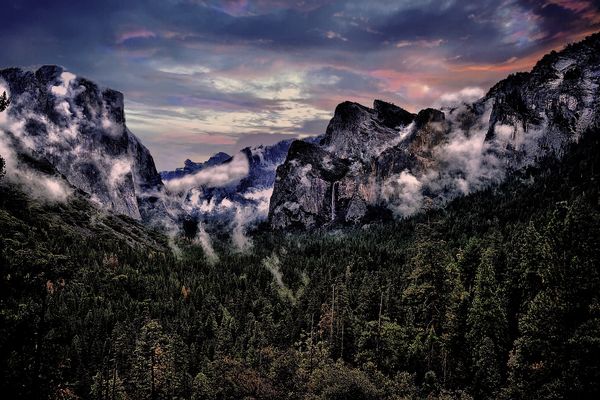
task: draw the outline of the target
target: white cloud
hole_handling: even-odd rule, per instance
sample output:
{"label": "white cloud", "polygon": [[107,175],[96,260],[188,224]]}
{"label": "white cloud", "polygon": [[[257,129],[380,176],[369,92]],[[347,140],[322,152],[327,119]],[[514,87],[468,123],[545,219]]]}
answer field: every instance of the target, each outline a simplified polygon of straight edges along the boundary
{"label": "white cloud", "polygon": [[212,243],[212,241],[209,235],[206,231],[203,225],[200,222],[198,225],[198,232],[196,237],[195,242],[201,246],[203,250],[208,262],[213,263],[218,262],[219,258],[214,249]]}
{"label": "white cloud", "polygon": [[[2,93],[6,93],[6,94],[9,99],[11,98],[10,91],[8,87],[8,86],[4,80],[0,78],[0,95],[4,94]],[[0,112],[0,126],[6,124],[8,121],[8,115],[10,107],[10,104],[9,106],[4,112]]]}
{"label": "white cloud", "polygon": [[507,141],[513,138],[515,131],[514,127],[510,125],[501,124],[497,124],[494,129],[494,131],[498,138],[504,141]]}
{"label": "white cloud", "polygon": [[[497,142],[489,142],[485,140],[488,129],[492,106],[488,101],[484,111],[467,132],[461,129],[458,120],[464,112],[471,112],[463,106],[445,114],[451,130],[445,134],[447,139],[433,149],[433,159],[425,171],[419,174],[406,170],[389,178],[381,185],[381,195],[395,214],[402,217],[411,215],[421,210],[425,202],[430,202],[434,205],[440,205],[456,197],[468,194],[504,179],[505,166],[496,153],[489,150],[498,146]],[[504,134],[509,131],[506,126],[498,129]],[[425,196],[424,193],[433,193],[434,197]]]}
{"label": "white cloud", "polygon": [[66,96],[69,90],[71,83],[77,76],[69,72],[65,71],[65,72],[61,73],[61,82],[59,85],[51,87],[51,92],[58,96]]}
{"label": "white cloud", "polygon": [[20,188],[34,198],[51,203],[59,202],[63,203],[67,201],[73,190],[67,184],[59,178],[43,174],[18,161],[17,154],[10,144],[10,141],[0,125],[0,155],[5,161],[6,179],[11,182],[20,186]]}
{"label": "white cloud", "polygon": [[66,101],[62,101],[57,104],[55,108],[58,112],[66,116],[70,116],[71,114],[70,106],[68,102]]}
{"label": "white cloud", "polygon": [[109,183],[111,187],[115,188],[122,182],[126,175],[132,172],[132,163],[130,159],[126,158],[121,159],[113,160],[108,179]]}
{"label": "white cloud", "polygon": [[325,37],[329,39],[337,39],[343,41],[348,41],[348,39],[340,34],[341,33],[335,32],[330,30],[330,31],[325,32]]}
{"label": "white cloud", "polygon": [[103,109],[100,122],[104,132],[108,134],[111,137],[116,138],[123,134],[124,130],[123,125],[117,123],[111,119],[106,109]]}
{"label": "white cloud", "polygon": [[171,66],[161,66],[157,67],[157,70],[162,72],[180,75],[188,75],[203,74],[208,73],[211,71],[208,67],[201,65],[192,65],[188,66],[175,65]]}
{"label": "white cloud", "polygon": [[249,165],[246,156],[242,153],[237,153],[230,162],[201,170],[194,174],[188,175],[178,179],[173,179],[165,182],[165,184],[170,191],[178,193],[200,186],[205,185],[208,187],[222,187],[237,181],[247,176],[249,169]]}
{"label": "white cloud", "polygon": [[265,216],[265,218],[268,213],[270,199],[273,192],[273,187],[270,188],[248,192],[243,195],[244,198],[256,201],[259,204],[256,208],[257,213],[261,216]]}
{"label": "white cloud", "polygon": [[246,235],[246,231],[248,223],[252,220],[256,218],[255,211],[252,207],[237,207],[234,219],[232,222],[232,240],[236,248],[240,251],[246,251],[252,247],[252,242]]}
{"label": "white cloud", "polygon": [[439,106],[457,106],[466,103],[472,103],[480,99],[485,95],[485,91],[481,88],[477,87],[466,87],[456,92],[446,93],[441,96],[440,97],[436,105]]}
{"label": "white cloud", "polygon": [[387,179],[383,186],[382,191],[383,198],[389,202],[391,209],[401,216],[409,216],[419,211],[421,208],[423,201],[422,189],[423,185],[418,179],[406,169],[399,174],[394,175]]}
{"label": "white cloud", "polygon": [[[20,186],[23,190],[34,198],[52,203],[59,202],[66,202],[72,193],[72,189],[66,182],[59,178],[41,173],[33,169],[19,161],[16,150],[13,148],[12,141],[5,132],[10,132],[19,140],[25,151],[28,151],[35,148],[35,144],[32,138],[24,133],[25,119],[14,119],[10,117],[9,110],[0,113],[0,155],[5,161],[6,179],[11,182]],[[0,92],[6,91],[10,98],[10,94],[7,86],[4,82],[0,82]],[[49,132],[50,136],[54,132]]]}
{"label": "white cloud", "polygon": [[437,39],[435,40],[419,40],[413,41],[403,40],[396,43],[395,46],[396,48],[413,47],[413,46],[427,48],[433,48],[438,47],[445,43],[445,40],[441,39]]}

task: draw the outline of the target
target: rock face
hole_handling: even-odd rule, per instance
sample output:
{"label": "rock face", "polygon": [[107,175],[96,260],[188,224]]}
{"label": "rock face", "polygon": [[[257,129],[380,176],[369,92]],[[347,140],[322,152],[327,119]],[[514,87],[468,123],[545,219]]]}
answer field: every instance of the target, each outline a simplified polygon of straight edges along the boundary
{"label": "rock face", "polygon": [[600,34],[596,34],[579,43],[569,46],[560,52],[552,52],[539,61],[531,72],[512,75],[491,88],[485,97],[471,104],[460,104],[443,110],[425,109],[415,115],[391,104],[376,100],[372,108],[349,102],[339,104],[322,140],[317,144],[293,143],[285,161],[278,169],[269,209],[269,223],[275,229],[308,229],[335,224],[363,223],[375,218],[388,217],[392,214],[407,216],[424,208],[441,205],[454,197],[472,192],[504,178],[506,174],[536,162],[537,158],[552,153],[560,155],[566,144],[577,139],[582,132],[600,123]]}
{"label": "rock face", "polygon": [[46,159],[75,187],[89,194],[91,200],[102,207],[139,220],[150,221],[156,218],[157,213],[166,212],[160,197],[163,186],[150,153],[126,127],[123,96],[120,92],[101,87],[85,78],[78,77],[57,66],[44,66],[35,71],[28,71],[16,68],[0,70],[0,91],[6,90],[10,94],[11,106],[6,110],[7,115],[1,131],[22,147]]}
{"label": "rock face", "polygon": [[[340,193],[339,182],[349,171],[350,164],[347,160],[335,157],[328,151],[317,145],[296,140],[291,146],[285,163],[277,169],[277,180],[274,186],[278,188],[272,195],[270,205],[271,224],[278,226],[302,227],[311,228],[322,225],[335,218],[338,199],[335,195]],[[285,185],[280,181],[281,177],[285,178]],[[274,205],[278,206],[274,212]]]}
{"label": "rock face", "polygon": [[398,137],[398,129],[407,125],[415,119],[414,115],[400,108],[376,99],[373,110],[356,103],[344,102],[337,106],[334,115],[327,128],[326,133],[321,145],[335,152],[338,157],[366,160],[370,159],[381,147],[386,145]]}
{"label": "rock face", "polygon": [[[439,141],[442,136],[443,114],[424,111],[418,115],[412,114],[394,105],[377,100],[371,109],[355,103],[345,102],[338,106],[322,140],[317,144],[293,142],[284,165],[279,167],[269,211],[269,221],[274,228],[312,228],[337,222],[359,222],[370,216],[386,213],[379,191],[381,180],[387,176],[401,171],[409,165],[419,166],[427,160],[426,143]],[[408,136],[415,137],[414,142],[424,142],[422,148],[410,147]]]}
{"label": "rock face", "polygon": [[[502,145],[501,153],[512,158],[512,162],[521,163],[540,150],[560,152],[565,143],[577,138],[580,133],[590,127],[597,125],[600,120],[600,100],[598,96],[600,84],[600,34],[596,33],[579,43],[570,45],[560,52],[553,52],[543,57],[529,73],[519,73],[511,76],[492,87],[483,100],[493,102],[488,133],[485,140],[495,140]],[[537,136],[536,141],[532,144],[528,137]]]}

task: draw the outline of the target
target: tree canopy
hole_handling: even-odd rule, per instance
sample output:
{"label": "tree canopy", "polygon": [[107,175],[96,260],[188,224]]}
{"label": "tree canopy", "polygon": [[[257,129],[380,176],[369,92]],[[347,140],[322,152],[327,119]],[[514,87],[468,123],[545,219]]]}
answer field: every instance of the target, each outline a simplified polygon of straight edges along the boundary
{"label": "tree canopy", "polygon": [[126,218],[102,214],[77,197],[66,204],[41,204],[7,183],[0,183],[0,389],[8,398],[115,399],[497,399],[599,398],[600,391],[600,207],[598,185],[600,170],[600,147],[597,132],[592,132],[571,148],[560,162],[550,158],[497,187],[458,199],[441,209],[400,221],[344,232],[284,235],[258,230],[252,237],[252,250],[235,252],[225,236],[214,243],[219,260],[209,260],[192,240],[177,238],[178,253],[172,253],[165,238]]}

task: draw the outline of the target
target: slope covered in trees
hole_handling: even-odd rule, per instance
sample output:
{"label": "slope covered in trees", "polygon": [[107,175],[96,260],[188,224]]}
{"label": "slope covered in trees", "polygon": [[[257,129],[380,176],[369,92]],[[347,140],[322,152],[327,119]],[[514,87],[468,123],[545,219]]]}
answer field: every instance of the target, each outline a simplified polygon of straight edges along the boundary
{"label": "slope covered in trees", "polygon": [[600,219],[598,189],[600,174],[600,146],[598,132],[590,132],[559,161],[548,159],[497,187],[456,200],[441,209],[401,221],[350,231],[283,236],[260,230],[252,237],[253,249],[243,253],[233,251],[227,239],[214,243],[218,259],[207,260],[199,246],[185,238],[177,241],[177,253],[166,248],[165,240],[130,220],[99,215],[81,200],[60,206],[39,205],[8,185],[0,186],[0,355],[0,391],[12,398],[160,399],[165,398],[221,399],[318,399],[519,398],[523,399],[596,398],[600,393]]}

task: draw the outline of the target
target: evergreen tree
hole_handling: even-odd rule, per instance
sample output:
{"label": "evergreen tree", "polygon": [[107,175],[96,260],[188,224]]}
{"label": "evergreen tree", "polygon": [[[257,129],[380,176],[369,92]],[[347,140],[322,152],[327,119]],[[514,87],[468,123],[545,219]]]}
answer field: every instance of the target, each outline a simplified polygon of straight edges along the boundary
{"label": "evergreen tree", "polygon": [[495,275],[494,263],[497,256],[493,249],[489,248],[484,251],[476,274],[473,299],[468,314],[468,329],[466,338],[470,350],[473,372],[473,378],[472,391],[476,398],[487,399],[494,398],[502,383],[502,373],[503,357],[507,331],[507,325],[504,306],[501,293]]}
{"label": "evergreen tree", "polygon": [[449,298],[452,290],[448,267],[453,263],[447,251],[447,244],[440,240],[435,240],[435,235],[429,226],[420,225],[417,229],[417,237],[412,256],[409,261],[406,286],[402,294],[404,304],[406,308],[405,324],[417,328],[417,334],[413,336],[410,355],[424,372],[428,370],[441,371],[442,367],[441,357],[441,340],[443,333],[444,320],[447,314],[446,309],[450,303]]}
{"label": "evergreen tree", "polygon": [[149,320],[142,327],[135,344],[133,368],[133,392],[138,399],[152,399],[167,398],[179,395],[185,388],[188,378],[186,374],[186,360],[185,353],[175,336],[164,332],[160,323],[155,320]]}
{"label": "evergreen tree", "polygon": [[0,112],[3,112],[10,104],[10,100],[7,96],[6,92],[3,92],[1,96],[0,94]]}
{"label": "evergreen tree", "polygon": [[525,312],[519,320],[519,337],[515,342],[510,361],[510,395],[533,399],[552,398],[584,398],[592,393],[600,394],[600,369],[593,361],[587,369],[580,366],[589,363],[590,358],[600,354],[600,345],[590,338],[599,333],[600,273],[597,266],[600,259],[600,219],[597,212],[591,211],[582,198],[578,198],[567,208],[561,207],[554,211],[540,238],[548,247],[547,263],[539,270],[540,290],[527,305]]}

